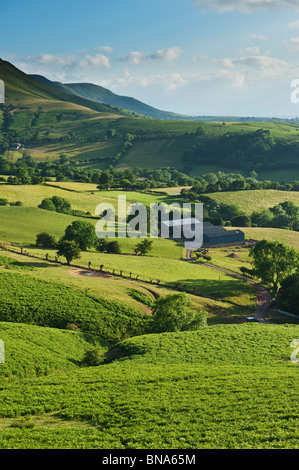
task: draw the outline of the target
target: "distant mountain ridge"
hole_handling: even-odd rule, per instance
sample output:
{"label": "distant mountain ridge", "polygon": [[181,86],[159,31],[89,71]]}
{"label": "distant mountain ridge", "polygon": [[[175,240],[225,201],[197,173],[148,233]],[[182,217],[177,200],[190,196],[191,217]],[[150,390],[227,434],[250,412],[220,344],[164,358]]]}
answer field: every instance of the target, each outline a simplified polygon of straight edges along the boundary
{"label": "distant mountain ridge", "polygon": [[31,77],[56,89],[67,93],[85,98],[95,102],[128,110],[149,117],[157,119],[174,120],[194,120],[191,117],[157,109],[138,100],[131,97],[118,95],[101,86],[90,83],[68,83],[64,84],[60,82],[52,82],[46,78],[40,75],[30,75]]}
{"label": "distant mountain ridge", "polygon": [[175,113],[161,110],[146,104],[132,97],[124,96],[116,94],[101,86],[90,83],[68,83],[64,84],[60,82],[52,82],[43,76],[37,75],[30,75],[35,79],[66,93],[77,96],[80,96],[95,102],[120,108],[134,112],[138,114],[157,119],[169,120],[197,121],[202,122],[221,121],[242,122],[250,121],[257,122],[261,122],[278,121],[292,123],[298,123],[299,119],[297,118],[290,119],[286,118],[268,117],[240,116],[192,116]]}
{"label": "distant mountain ridge", "polygon": [[9,62],[0,59],[0,77],[5,83],[5,93],[6,103],[18,107],[24,108],[24,106],[32,109],[37,106],[42,105],[49,108],[55,106],[66,107],[76,106],[86,110],[91,110],[102,113],[107,113],[111,115],[133,117],[143,117],[163,120],[182,121],[211,122],[268,122],[273,121],[299,124],[299,118],[287,119],[289,118],[267,117],[233,116],[206,116],[202,115],[196,116],[189,116],[166,111],[160,110],[131,97],[118,95],[103,87],[89,83],[69,83],[65,84],[56,81],[52,81],[45,77],[40,75],[26,74]]}
{"label": "distant mountain ridge", "polygon": [[45,111],[55,108],[66,109],[77,109],[88,112],[93,111],[109,115],[122,116],[127,116],[129,112],[118,108],[117,110],[108,105],[93,101],[75,93],[70,94],[62,85],[56,86],[49,80],[42,76],[39,80],[23,72],[9,62],[0,59],[0,79],[4,81],[5,87],[5,104],[14,108],[35,110],[41,105]]}

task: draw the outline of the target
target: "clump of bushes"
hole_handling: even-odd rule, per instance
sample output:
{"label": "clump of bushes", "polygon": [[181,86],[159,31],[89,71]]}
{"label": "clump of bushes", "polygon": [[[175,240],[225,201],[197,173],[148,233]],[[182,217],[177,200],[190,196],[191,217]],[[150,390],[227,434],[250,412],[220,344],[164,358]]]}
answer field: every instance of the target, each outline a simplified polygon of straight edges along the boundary
{"label": "clump of bushes", "polygon": [[89,366],[98,366],[102,364],[105,360],[105,356],[101,348],[97,347],[98,346],[93,346],[93,347],[86,351],[82,361],[83,364]]}

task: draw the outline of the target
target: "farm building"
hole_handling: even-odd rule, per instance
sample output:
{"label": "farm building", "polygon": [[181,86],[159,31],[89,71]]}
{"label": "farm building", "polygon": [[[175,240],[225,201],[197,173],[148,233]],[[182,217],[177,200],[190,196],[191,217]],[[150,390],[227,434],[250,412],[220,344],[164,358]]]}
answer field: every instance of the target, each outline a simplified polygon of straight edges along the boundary
{"label": "farm building", "polygon": [[[169,238],[178,240],[185,242],[193,237],[191,235],[195,229],[202,230],[203,234],[203,247],[229,246],[232,245],[240,245],[244,244],[245,238],[244,232],[238,229],[232,230],[227,230],[221,226],[215,226],[208,222],[203,222],[201,227],[201,222],[194,218],[186,219],[173,220],[162,222],[167,229],[169,229]],[[180,237],[175,229],[180,228]],[[188,230],[190,227],[191,231]]]}
{"label": "farm building", "polygon": [[13,143],[9,148],[9,150],[15,151],[18,150],[22,150],[24,149],[24,145],[20,143]]}
{"label": "farm building", "polygon": [[221,226],[215,226],[208,222],[203,222],[203,246],[209,247],[218,246],[223,246],[236,245],[243,244],[245,240],[244,232],[238,229],[232,230],[227,230]]}

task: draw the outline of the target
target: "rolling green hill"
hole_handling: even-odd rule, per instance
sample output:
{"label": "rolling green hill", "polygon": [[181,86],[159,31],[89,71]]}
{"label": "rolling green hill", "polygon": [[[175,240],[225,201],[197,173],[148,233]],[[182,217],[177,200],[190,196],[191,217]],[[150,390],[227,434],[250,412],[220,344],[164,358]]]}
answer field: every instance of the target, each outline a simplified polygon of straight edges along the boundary
{"label": "rolling green hill", "polygon": [[68,287],[58,283],[44,281],[36,279],[23,273],[7,272],[3,270],[0,275],[1,292],[0,307],[1,305],[0,322],[26,323],[57,328],[66,328],[68,324],[78,324],[83,333],[99,336],[106,340],[114,342],[123,338],[144,333],[147,329],[147,324],[150,319],[149,316],[117,302],[108,301],[100,297],[92,296],[85,292]]}
{"label": "rolling green hill", "polygon": [[111,108],[99,103],[88,100],[80,96],[68,94],[45,83],[42,83],[19,70],[10,63],[0,59],[0,78],[5,82],[5,104],[17,108],[34,110],[41,106],[46,110],[61,109],[76,109],[82,111],[89,112],[93,111],[110,114],[120,115],[126,113],[119,109],[116,114]]}
{"label": "rolling green hill", "polygon": [[219,202],[231,205],[236,205],[246,214],[250,215],[254,211],[259,211],[273,207],[278,204],[288,201],[294,202],[299,207],[299,191],[261,190],[248,190],[244,191],[240,191],[230,192],[232,191],[206,194]]}
{"label": "rolling green hill", "polygon": [[27,325],[23,323],[11,323],[0,321],[0,339],[4,342],[5,348],[5,363],[0,366],[0,381],[4,378],[19,378],[40,376],[52,374],[59,374],[68,370],[75,370],[80,367],[86,351],[92,348],[94,343],[105,352],[109,348],[109,343],[99,338],[85,334],[64,329],[60,329],[41,327],[34,325]]}
{"label": "rolling green hill", "polygon": [[153,335],[136,338],[116,346],[121,349],[115,359],[116,348],[112,349],[107,356],[110,363],[95,367],[87,367],[46,377],[34,378],[19,382],[2,381],[0,391],[1,411],[0,426],[1,448],[33,448],[144,449],[295,449],[298,442],[298,386],[298,366],[290,361],[292,339],[298,337],[298,326],[254,325],[228,325],[207,328],[194,332]]}
{"label": "rolling green hill", "polygon": [[124,109],[129,110],[140,115],[145,115],[152,118],[176,120],[182,119],[186,119],[189,117],[157,109],[131,97],[123,96],[118,95],[103,87],[89,83],[68,83],[64,84],[57,82],[52,82],[41,76],[35,75],[30,75],[35,79],[52,87],[73,95],[80,96],[98,103],[106,104]]}
{"label": "rolling green hill", "polygon": [[[119,107],[152,118],[166,120],[177,120],[190,121],[213,122],[217,121],[232,122],[276,122],[280,120],[278,118],[260,117],[255,117],[249,116],[245,117],[235,116],[190,116],[161,110],[148,105],[132,97],[118,95],[101,86],[90,83],[70,83],[52,82],[43,76],[37,75],[30,75],[35,79],[64,92],[77,95],[101,103],[108,104],[112,106]],[[299,119],[282,119],[281,122],[297,123]]]}
{"label": "rolling green hill", "polygon": [[[0,61],[0,77],[6,84],[6,103],[0,106],[0,150],[13,162],[25,152],[6,152],[13,142],[25,143],[26,153],[40,160],[57,160],[62,153],[81,166],[105,169],[111,164],[119,169],[136,167],[149,168],[173,167],[192,176],[199,176],[210,171],[239,172],[248,175],[253,169],[262,177],[269,175],[273,181],[291,181],[299,178],[298,155],[299,140],[297,123],[233,121],[201,122],[183,120],[178,114],[175,120],[157,119],[150,118],[136,112],[94,101],[100,89],[103,102],[113,95],[107,90],[88,84],[73,84],[73,92],[69,92],[68,85],[54,83],[43,77],[38,79],[25,74],[8,62]],[[127,101],[118,102],[119,97],[114,101],[127,107]],[[88,98],[80,96],[84,93]],[[140,111],[145,112],[141,105]]]}

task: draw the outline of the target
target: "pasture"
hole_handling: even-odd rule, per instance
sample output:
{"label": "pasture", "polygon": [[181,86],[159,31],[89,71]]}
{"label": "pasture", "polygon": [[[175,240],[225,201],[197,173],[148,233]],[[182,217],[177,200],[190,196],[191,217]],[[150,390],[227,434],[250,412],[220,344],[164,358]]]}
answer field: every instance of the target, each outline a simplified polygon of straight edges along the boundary
{"label": "pasture", "polygon": [[218,202],[237,206],[246,214],[251,215],[253,211],[261,211],[273,207],[278,204],[289,200],[299,206],[299,192],[295,191],[262,190],[247,190],[245,191],[211,193],[206,195],[218,201]]}

